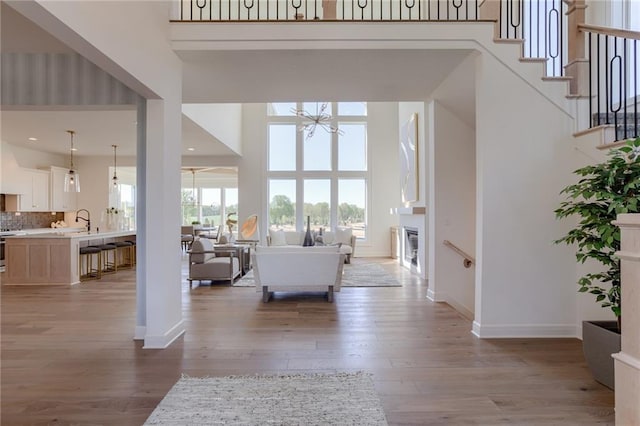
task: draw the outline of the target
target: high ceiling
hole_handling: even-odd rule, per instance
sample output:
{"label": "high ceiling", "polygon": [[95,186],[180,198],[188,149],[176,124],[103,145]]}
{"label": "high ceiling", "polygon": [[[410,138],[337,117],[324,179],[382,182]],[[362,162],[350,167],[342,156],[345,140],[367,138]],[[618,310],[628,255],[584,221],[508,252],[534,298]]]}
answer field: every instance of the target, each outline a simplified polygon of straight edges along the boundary
{"label": "high ceiling", "polygon": [[[67,129],[76,130],[74,145],[78,150],[74,155],[81,156],[107,156],[113,153],[112,144],[118,145],[118,155],[136,155],[136,111],[132,109],[125,109],[121,106],[102,106],[93,108],[52,107],[4,108],[1,115],[0,136],[3,142],[27,147],[49,153],[68,154],[70,149],[70,141]],[[3,52],[50,53],[74,53],[71,49],[2,2],[0,4],[1,30],[0,39]],[[229,148],[188,118],[183,115],[182,128],[183,155],[201,155],[205,156],[236,155]],[[30,137],[38,138],[38,141],[29,141]]]}
{"label": "high ceiling", "polygon": [[[328,100],[333,101],[420,101],[426,99],[471,53],[467,50],[440,50],[436,49],[410,50],[395,49],[327,50],[314,50],[226,51],[176,51],[184,63],[183,84],[183,103],[233,103]],[[2,117],[2,140],[14,144],[29,144],[28,137],[40,139],[30,145],[49,152],[68,153],[69,141],[65,129],[77,130],[77,155],[112,155],[111,144],[118,144],[121,155],[135,155],[135,111],[118,109],[87,110],[5,111]],[[50,52],[69,52],[67,47],[1,2],[2,8],[2,51]],[[182,127],[183,155],[234,156],[234,152],[197,124],[183,115]],[[471,124],[474,120],[473,80],[449,89],[455,93],[447,107]],[[473,79],[472,67],[466,77]]]}

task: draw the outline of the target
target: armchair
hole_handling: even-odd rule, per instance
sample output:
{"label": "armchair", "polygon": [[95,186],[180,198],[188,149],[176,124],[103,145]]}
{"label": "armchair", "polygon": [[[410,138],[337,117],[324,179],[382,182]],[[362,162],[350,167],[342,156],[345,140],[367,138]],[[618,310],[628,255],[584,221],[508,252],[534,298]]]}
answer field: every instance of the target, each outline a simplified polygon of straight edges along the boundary
{"label": "armchair", "polygon": [[191,246],[191,250],[188,251],[189,255],[189,275],[188,280],[191,286],[194,280],[200,281],[207,280],[212,281],[227,280],[231,283],[239,276],[241,272],[239,259],[236,255],[236,250],[232,248],[215,248],[210,239],[202,238],[194,241]]}

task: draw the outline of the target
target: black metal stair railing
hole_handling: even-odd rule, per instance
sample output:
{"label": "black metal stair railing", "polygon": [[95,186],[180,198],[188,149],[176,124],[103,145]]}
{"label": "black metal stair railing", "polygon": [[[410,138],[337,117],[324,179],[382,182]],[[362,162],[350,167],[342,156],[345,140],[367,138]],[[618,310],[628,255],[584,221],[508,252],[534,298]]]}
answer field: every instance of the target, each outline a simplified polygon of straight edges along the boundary
{"label": "black metal stair railing", "polygon": [[628,32],[628,36],[619,36],[606,33],[605,29],[600,30],[596,29],[588,30],[584,29],[587,35],[587,52],[589,68],[589,89],[591,126],[611,125],[615,127],[615,140],[624,140],[640,136],[640,116],[638,112],[640,99],[640,88],[638,84],[640,73],[638,66],[640,62],[640,45],[637,33]]}
{"label": "black metal stair railing", "polygon": [[563,76],[566,63],[567,40],[566,29],[566,16],[567,6],[563,0],[500,0],[499,39],[518,39],[523,40],[523,58],[539,58],[546,59],[546,75],[556,77]]}
{"label": "black metal stair railing", "polygon": [[[263,21],[320,20],[378,21],[431,20],[460,21],[479,20],[479,6],[482,0],[335,0],[328,2],[321,0],[179,0],[179,21],[211,21],[215,22],[234,21]],[[331,16],[325,15],[324,6],[333,3]]]}
{"label": "black metal stair railing", "polygon": [[[291,21],[324,20],[357,21],[481,21],[481,8],[484,3],[494,2],[495,0],[233,0],[176,0],[179,2],[176,20],[184,22],[195,21],[220,22]],[[563,0],[500,0],[498,19],[500,38],[523,40],[523,57],[547,59],[546,76],[563,76],[566,57],[566,5]]]}
{"label": "black metal stair railing", "polygon": [[[499,0],[499,10],[481,18],[482,6],[495,6],[494,0],[176,0],[179,4],[175,21],[197,21],[220,22],[328,20],[347,21],[476,21],[483,19],[497,19],[499,38],[521,40],[523,44],[522,57],[527,58],[539,58],[545,62],[546,76],[558,77],[565,75],[564,69],[567,59],[567,12],[568,6],[564,0]],[[638,33],[622,30],[623,36],[611,34],[586,25],[579,25],[587,34],[587,52],[589,67],[590,122],[593,127],[605,124],[616,126],[616,140],[638,137],[639,129],[638,103],[640,99],[640,91],[638,87],[639,39]]]}

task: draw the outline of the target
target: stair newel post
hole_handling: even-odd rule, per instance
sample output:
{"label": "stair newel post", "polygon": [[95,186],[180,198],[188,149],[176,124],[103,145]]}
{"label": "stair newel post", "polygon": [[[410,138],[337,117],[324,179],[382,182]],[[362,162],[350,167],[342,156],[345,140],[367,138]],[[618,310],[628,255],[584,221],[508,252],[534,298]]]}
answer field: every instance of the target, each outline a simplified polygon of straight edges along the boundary
{"label": "stair newel post", "polygon": [[622,322],[622,344],[620,353],[613,354],[615,368],[615,404],[616,424],[625,425],[640,424],[640,407],[638,403],[638,389],[640,389],[640,335],[637,331],[637,326],[640,322],[640,214],[619,214],[614,224],[620,227],[621,235],[621,244],[620,251],[615,254],[621,259],[621,307],[624,318]]}
{"label": "stair newel post", "polygon": [[497,22],[494,26],[494,38],[499,39],[501,35],[500,32],[501,23],[500,20],[500,3],[504,0],[485,0],[479,4],[479,18],[482,20],[493,20]]}
{"label": "stair newel post", "polygon": [[570,94],[585,97],[589,97],[589,64],[586,55],[586,47],[585,34],[580,30],[579,26],[585,23],[585,0],[573,0],[569,5],[567,12],[567,64],[565,67],[565,75],[572,78],[570,82]]}

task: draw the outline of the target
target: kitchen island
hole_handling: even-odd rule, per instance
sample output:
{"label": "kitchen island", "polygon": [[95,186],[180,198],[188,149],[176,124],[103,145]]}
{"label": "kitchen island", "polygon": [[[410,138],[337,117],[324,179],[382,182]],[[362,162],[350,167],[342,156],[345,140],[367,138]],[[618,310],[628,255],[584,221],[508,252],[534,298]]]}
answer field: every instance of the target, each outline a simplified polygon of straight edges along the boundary
{"label": "kitchen island", "polygon": [[5,257],[6,269],[2,276],[2,285],[70,285],[79,283],[79,247],[89,245],[104,244],[110,242],[134,239],[136,234],[135,230],[128,231],[97,232],[53,232],[11,236],[6,238],[5,247]]}

